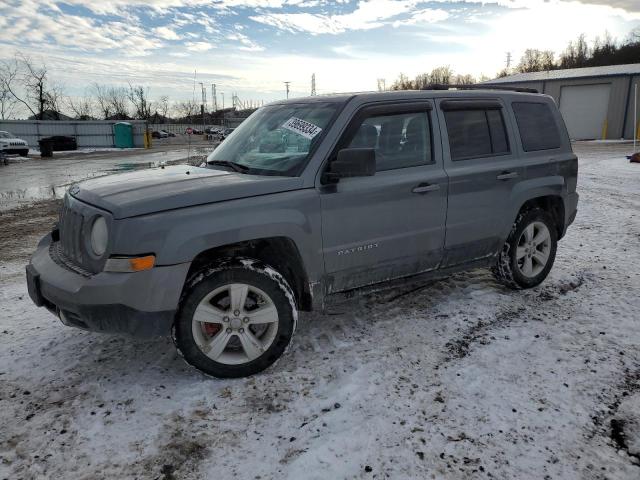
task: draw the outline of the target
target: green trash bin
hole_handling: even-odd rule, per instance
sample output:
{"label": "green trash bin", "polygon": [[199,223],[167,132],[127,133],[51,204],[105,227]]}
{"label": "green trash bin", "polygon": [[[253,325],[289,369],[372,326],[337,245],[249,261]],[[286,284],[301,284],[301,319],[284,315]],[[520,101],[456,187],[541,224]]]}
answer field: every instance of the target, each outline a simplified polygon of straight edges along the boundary
{"label": "green trash bin", "polygon": [[130,123],[126,122],[118,122],[113,125],[114,139],[115,147],[120,148],[134,148],[133,135],[133,127]]}

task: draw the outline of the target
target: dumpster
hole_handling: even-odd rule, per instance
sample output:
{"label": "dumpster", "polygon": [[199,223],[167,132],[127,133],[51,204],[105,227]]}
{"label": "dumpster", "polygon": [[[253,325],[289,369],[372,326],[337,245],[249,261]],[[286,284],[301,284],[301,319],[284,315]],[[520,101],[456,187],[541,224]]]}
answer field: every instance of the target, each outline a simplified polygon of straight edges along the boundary
{"label": "dumpster", "polygon": [[114,141],[115,147],[120,148],[134,148],[133,135],[133,127],[130,123],[126,122],[118,122],[113,125]]}
{"label": "dumpster", "polygon": [[39,146],[41,154],[41,157],[48,158],[46,157],[51,157],[53,156],[53,152],[54,142],[52,138],[45,138],[38,141]]}

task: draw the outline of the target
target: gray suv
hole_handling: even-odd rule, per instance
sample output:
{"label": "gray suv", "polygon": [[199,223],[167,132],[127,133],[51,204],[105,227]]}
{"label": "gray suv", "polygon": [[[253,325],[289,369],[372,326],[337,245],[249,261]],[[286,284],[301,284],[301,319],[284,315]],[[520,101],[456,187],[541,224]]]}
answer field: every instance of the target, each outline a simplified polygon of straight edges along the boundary
{"label": "gray suv", "polygon": [[298,312],[323,308],[327,295],[421,274],[426,277],[479,267],[490,267],[498,279],[514,289],[535,287],[545,279],[553,265],[558,241],[575,218],[577,206],[577,165],[561,115],[550,96],[487,89],[483,90],[430,90],[321,96],[277,102],[259,109],[228,137],[200,167],[174,166],[91,179],[71,187],[66,195],[58,224],[39,244],[26,270],[29,293],[36,305],[45,306],[66,325],[102,332],[123,332],[141,336],[171,334],[186,362],[216,377],[242,377],[268,368],[286,351],[296,328]]}

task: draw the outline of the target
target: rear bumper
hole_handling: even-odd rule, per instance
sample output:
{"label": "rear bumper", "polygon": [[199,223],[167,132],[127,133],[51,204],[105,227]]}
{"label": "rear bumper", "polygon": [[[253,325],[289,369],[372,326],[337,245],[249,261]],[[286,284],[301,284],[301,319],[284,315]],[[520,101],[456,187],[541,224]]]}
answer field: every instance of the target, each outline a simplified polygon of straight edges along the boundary
{"label": "rear bumper", "polygon": [[103,272],[87,277],[72,271],[55,263],[49,254],[49,246],[52,240],[50,234],[41,241],[26,270],[28,288],[30,296],[37,306],[44,306],[58,316],[64,324],[93,331],[113,333],[125,333],[140,337],[148,337],[169,334],[190,263],[154,268],[146,271],[131,273],[119,273]]}
{"label": "rear bumper", "polygon": [[577,207],[579,200],[579,193],[575,192],[567,195],[565,199],[565,216],[564,229],[562,233],[562,237],[566,232],[567,228],[573,223],[576,217],[577,213]]}

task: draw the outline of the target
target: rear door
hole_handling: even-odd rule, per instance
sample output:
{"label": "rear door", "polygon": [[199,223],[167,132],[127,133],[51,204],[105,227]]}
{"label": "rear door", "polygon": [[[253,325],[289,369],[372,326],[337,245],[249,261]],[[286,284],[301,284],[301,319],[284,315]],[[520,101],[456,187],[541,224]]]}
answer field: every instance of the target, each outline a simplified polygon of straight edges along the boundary
{"label": "rear door", "polygon": [[350,123],[330,158],[336,157],[338,149],[351,147],[376,149],[377,169],[375,176],[341,179],[336,185],[324,185],[319,187],[322,211],[323,252],[329,292],[340,291],[437,268],[443,253],[447,195],[447,178],[442,166],[440,144],[432,140],[439,137],[439,131],[432,119],[432,102],[423,101],[422,103],[374,105],[361,109]]}
{"label": "rear door", "polygon": [[494,254],[501,246],[502,227],[512,189],[525,173],[515,152],[510,117],[505,112],[506,105],[498,98],[468,99],[443,99],[438,102],[438,111],[441,121],[443,136],[444,167],[449,177],[449,192],[444,265],[451,266]]}

